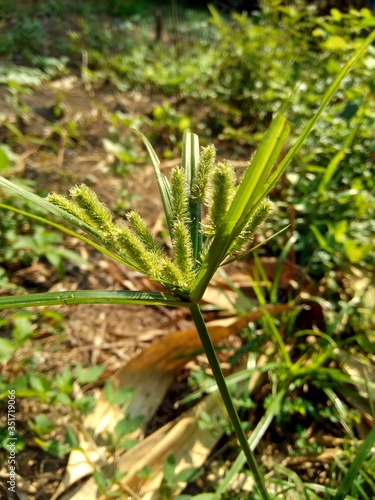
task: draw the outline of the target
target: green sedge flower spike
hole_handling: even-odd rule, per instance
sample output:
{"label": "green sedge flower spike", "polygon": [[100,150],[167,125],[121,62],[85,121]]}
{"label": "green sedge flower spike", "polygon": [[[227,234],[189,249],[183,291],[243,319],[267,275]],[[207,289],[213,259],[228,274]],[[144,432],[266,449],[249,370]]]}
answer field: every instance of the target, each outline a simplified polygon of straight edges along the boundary
{"label": "green sedge flower spike", "polygon": [[131,225],[135,233],[149,251],[154,252],[159,255],[160,255],[162,251],[161,246],[153,237],[147,226],[145,222],[138,212],[134,211],[130,211],[127,215],[127,219]]}
{"label": "green sedge flower spike", "polygon": [[229,162],[225,161],[218,164],[214,170],[211,179],[209,197],[207,204],[208,208],[207,219],[207,225],[205,228],[205,232],[210,235],[214,235],[224,219],[228,211],[230,205],[235,193],[236,187],[235,185],[236,179],[234,170],[232,166]]}
{"label": "green sedge flower spike", "polygon": [[181,221],[176,221],[173,227],[172,241],[173,247],[173,251],[176,263],[182,274],[185,277],[186,285],[190,284],[193,280],[194,276],[194,268],[193,249],[189,231],[185,224]]}
{"label": "green sedge flower spike", "polygon": [[272,213],[274,209],[274,204],[267,198],[260,202],[259,206],[253,212],[244,228],[240,234],[233,243],[229,251],[229,255],[233,255],[244,251],[254,235],[261,225],[268,217]]}
{"label": "green sedge flower spike", "polygon": [[[167,201],[169,226],[172,245],[173,259],[163,252],[162,247],[154,237],[138,212],[130,211],[127,215],[127,224],[122,221],[115,223],[111,212],[108,207],[100,202],[96,194],[84,184],[78,185],[70,190],[71,200],[55,193],[49,195],[48,200],[83,222],[93,230],[92,234],[102,243],[116,252],[121,261],[163,285],[169,291],[184,298],[189,297],[196,279],[207,260],[217,233],[221,231],[225,220],[237,190],[235,173],[232,165],[227,161],[215,163],[216,153],[215,147],[211,145],[201,149],[200,156],[196,153],[199,147],[198,141],[189,140],[185,142],[195,149],[183,155],[183,167],[177,167],[171,170],[170,185],[166,178],[162,177],[163,188]],[[251,210],[247,219],[243,218],[242,229],[220,260],[219,265],[230,255],[239,258],[255,232],[272,210],[272,203],[267,199],[259,202],[257,208]],[[202,203],[207,209],[207,221],[201,222]],[[187,177],[191,178],[191,191],[187,181]],[[194,169],[189,161],[198,166]]]}
{"label": "green sedge flower spike", "polygon": [[172,208],[172,212],[173,222],[178,221],[186,223],[188,222],[188,215],[189,201],[188,188],[184,170],[180,167],[175,167],[177,168],[172,169],[171,176],[171,188]]}
{"label": "green sedge flower spike", "polygon": [[113,233],[114,228],[113,221],[113,217],[111,211],[103,204],[98,199],[97,194],[84,184],[76,186],[70,190],[70,196],[77,205],[85,211],[93,227],[95,227],[101,231],[109,234]]}
{"label": "green sedge flower spike", "polygon": [[66,197],[57,193],[49,193],[46,198],[50,202],[72,215],[76,217],[90,226],[90,219],[84,210]]}
{"label": "green sedge flower spike", "polygon": [[158,281],[169,290],[177,292],[179,288],[180,289],[186,290],[187,286],[185,278],[182,272],[172,260],[168,257],[164,256],[161,262],[161,279]]}
{"label": "green sedge flower spike", "polygon": [[156,280],[158,280],[160,276],[160,262],[159,255],[149,250],[145,244],[132,230],[122,222],[121,222],[116,225],[116,244],[115,248],[119,255],[130,259],[135,263],[135,267],[141,272]]}
{"label": "green sedge flower spike", "polygon": [[211,144],[206,147],[201,149],[200,158],[197,173],[193,181],[191,191],[191,198],[200,202],[204,202],[206,196],[209,183],[210,177],[215,165],[216,154],[216,150],[213,144]]}

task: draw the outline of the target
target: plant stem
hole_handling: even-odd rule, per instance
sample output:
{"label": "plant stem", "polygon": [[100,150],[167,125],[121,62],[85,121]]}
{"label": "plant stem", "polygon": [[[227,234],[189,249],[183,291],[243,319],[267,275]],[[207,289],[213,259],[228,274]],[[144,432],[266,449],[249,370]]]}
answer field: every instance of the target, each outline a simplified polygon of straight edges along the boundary
{"label": "plant stem", "polygon": [[216,382],[236,435],[242,449],[246,457],[247,462],[252,473],[260,494],[263,500],[270,500],[259,468],[254,455],[248,443],[247,437],[244,431],[239,417],[232,400],[213,345],[199,306],[196,304],[190,308],[191,313],[201,341],[213,373]]}
{"label": "plant stem", "polygon": [[[254,429],[248,442],[251,450],[254,450],[265,433],[268,429],[274,417],[280,409],[280,405],[285,395],[286,391],[283,389],[278,392],[265,413],[258,423],[255,429]],[[241,452],[236,459],[216,490],[215,493],[218,495],[223,495],[228,489],[232,480],[238,472],[242,469],[246,459],[243,452]]]}

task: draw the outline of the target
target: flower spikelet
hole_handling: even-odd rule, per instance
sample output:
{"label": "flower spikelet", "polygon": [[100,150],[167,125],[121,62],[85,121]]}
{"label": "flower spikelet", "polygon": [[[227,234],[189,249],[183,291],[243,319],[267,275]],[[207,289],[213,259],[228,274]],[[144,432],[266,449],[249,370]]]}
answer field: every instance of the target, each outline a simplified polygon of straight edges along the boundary
{"label": "flower spikelet", "polygon": [[235,239],[230,249],[230,254],[234,254],[244,250],[246,246],[254,235],[260,226],[274,210],[274,205],[267,197],[261,201],[249,219],[244,228],[241,232],[239,236]]}
{"label": "flower spikelet", "polygon": [[66,197],[57,193],[53,192],[48,194],[46,198],[48,201],[60,208],[84,222],[90,226],[90,220],[85,211],[73,202]]}
{"label": "flower spikelet", "polygon": [[159,254],[161,253],[161,247],[159,243],[154,239],[146,224],[144,220],[137,211],[130,211],[127,215],[127,219],[131,225],[135,233],[149,251]]}
{"label": "flower spikelet", "polygon": [[232,166],[228,161],[218,163],[213,173],[211,180],[211,187],[210,198],[208,201],[207,225],[204,230],[208,234],[215,234],[218,228],[221,224],[228,210],[235,193],[236,187],[235,185],[236,179],[234,170]]}
{"label": "flower spikelet", "polygon": [[181,221],[176,221],[173,227],[172,241],[174,257],[176,264],[181,271],[187,283],[191,283],[194,277],[194,268],[193,249],[189,231],[185,224]]}
{"label": "flower spikelet", "polygon": [[158,279],[160,274],[160,259],[158,255],[153,252],[149,251],[143,241],[127,226],[121,222],[116,225],[116,230],[115,249],[122,258],[129,258],[134,262],[136,269],[154,279]]}
{"label": "flower spikelet", "polygon": [[70,194],[74,202],[85,211],[90,221],[90,225],[105,233],[113,234],[114,229],[113,218],[110,210],[102,203],[98,199],[97,194],[84,184],[76,186],[70,190]]}
{"label": "flower spikelet", "polygon": [[189,204],[188,189],[185,175],[184,171],[181,167],[177,167],[172,170],[171,175],[171,190],[172,212],[174,221],[181,221],[188,222],[188,212]]}
{"label": "flower spikelet", "polygon": [[186,280],[183,274],[176,264],[168,257],[165,255],[161,261],[161,272],[160,270],[161,275],[159,281],[167,286],[172,284],[175,288],[186,288],[187,284]]}
{"label": "flower spikelet", "polygon": [[216,158],[216,150],[213,144],[211,144],[201,150],[200,158],[196,175],[193,181],[191,189],[191,198],[198,201],[203,202],[205,198],[209,181],[210,175],[214,167],[215,162]]}

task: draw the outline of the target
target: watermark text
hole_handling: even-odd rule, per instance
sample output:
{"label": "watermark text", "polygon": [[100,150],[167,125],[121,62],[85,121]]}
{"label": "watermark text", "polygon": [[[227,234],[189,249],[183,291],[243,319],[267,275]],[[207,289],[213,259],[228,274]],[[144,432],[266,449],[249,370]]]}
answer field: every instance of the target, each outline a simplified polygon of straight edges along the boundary
{"label": "watermark text", "polygon": [[7,482],[8,491],[16,494],[16,445],[17,441],[16,428],[16,394],[15,390],[9,390],[8,393],[7,420],[8,433],[6,446],[8,453],[8,461],[7,461],[9,476]]}

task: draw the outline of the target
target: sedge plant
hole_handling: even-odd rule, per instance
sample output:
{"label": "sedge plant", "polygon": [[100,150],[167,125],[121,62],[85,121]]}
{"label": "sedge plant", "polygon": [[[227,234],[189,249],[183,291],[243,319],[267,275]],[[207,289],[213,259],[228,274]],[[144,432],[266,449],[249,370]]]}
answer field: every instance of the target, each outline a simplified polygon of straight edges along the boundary
{"label": "sedge plant", "polygon": [[86,242],[106,255],[127,266],[144,274],[164,286],[165,292],[138,292],[121,290],[56,292],[0,297],[0,309],[67,304],[120,304],[159,305],[189,308],[234,430],[253,476],[261,498],[269,498],[263,478],[229,392],[204,320],[199,303],[213,275],[221,265],[242,257],[248,253],[248,242],[272,210],[272,204],[266,197],[300,148],[331,99],[343,79],[375,38],[374,31],[359,47],[337,75],[321,99],[321,104],[281,162],[277,165],[281,152],[285,150],[290,128],[283,109],[277,114],[263,138],[241,181],[237,183],[233,168],[229,161],[217,162],[213,145],[200,149],[198,136],[188,131],[184,134],[181,166],[173,169],[169,180],[160,171],[158,157],[148,140],[142,136],[153,165],[163,205],[172,247],[172,255],[168,255],[151,233],[142,217],[136,211],[130,211],[126,221],[115,221],[110,210],[99,201],[95,193],[85,185],[78,185],[71,189],[69,198],[53,192],[43,199],[1,176],[0,185],[7,191],[25,198],[38,207],[58,217],[79,231],[30,213],[0,203],[1,208],[15,211],[57,228]]}

